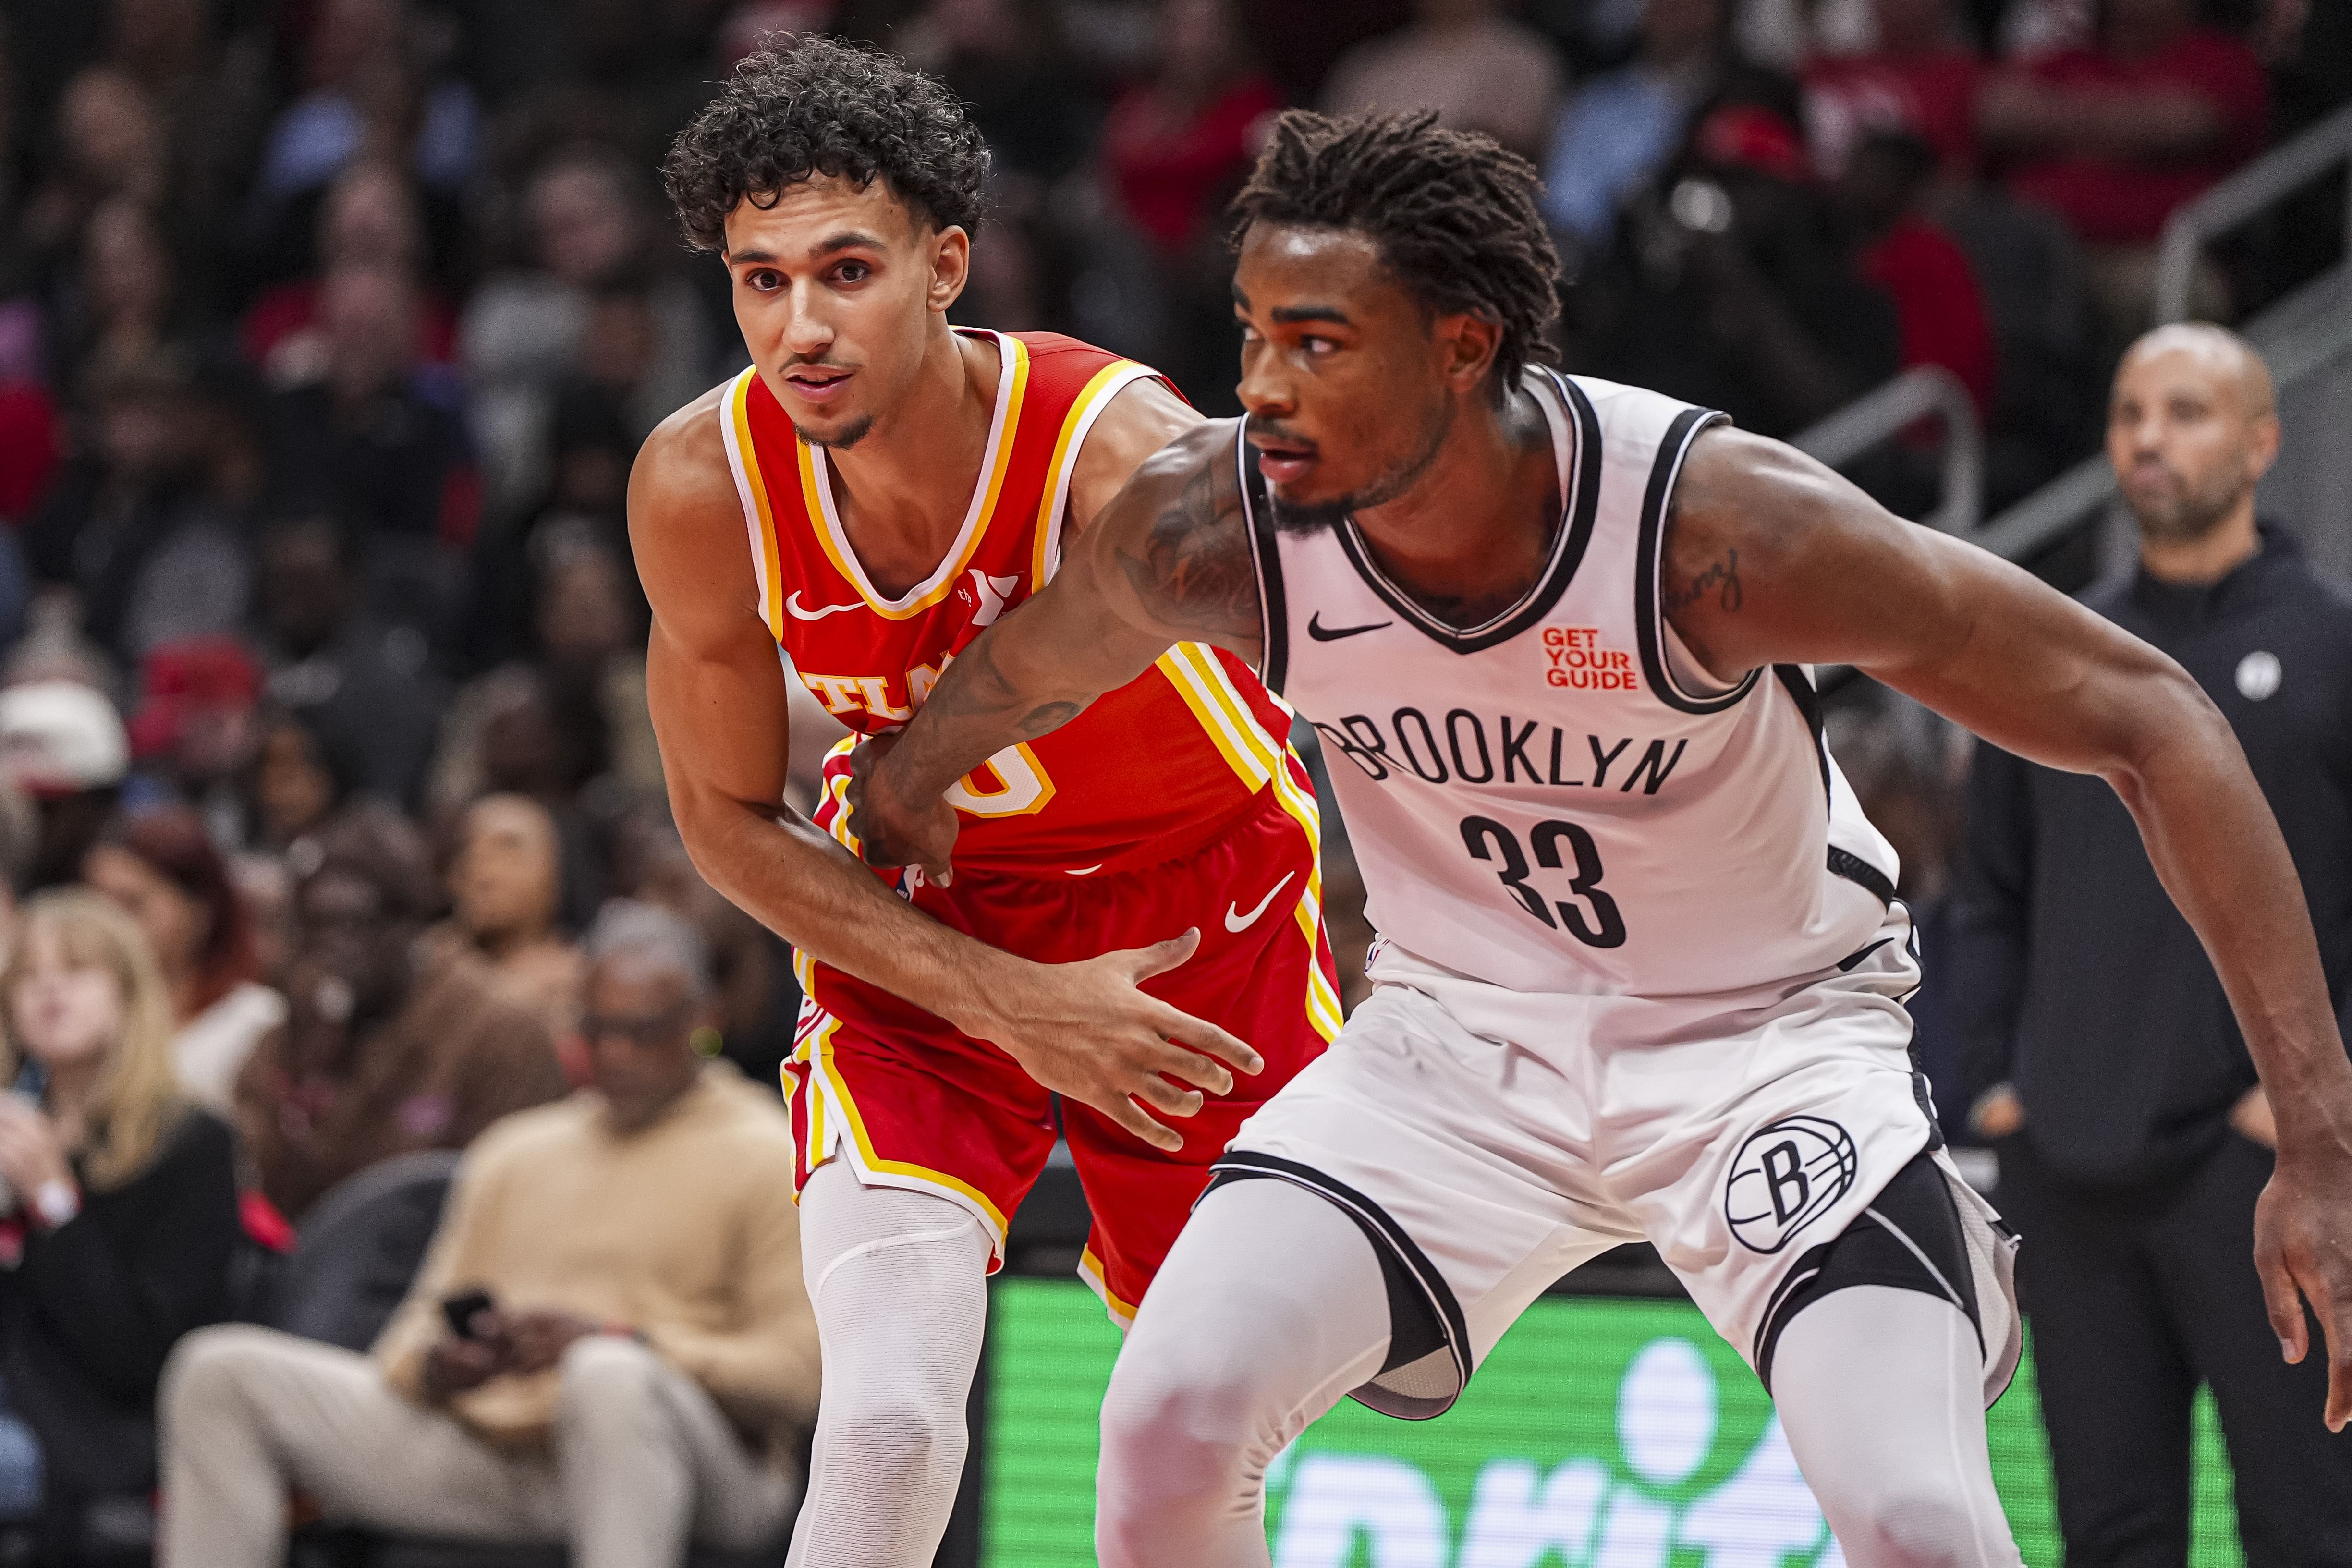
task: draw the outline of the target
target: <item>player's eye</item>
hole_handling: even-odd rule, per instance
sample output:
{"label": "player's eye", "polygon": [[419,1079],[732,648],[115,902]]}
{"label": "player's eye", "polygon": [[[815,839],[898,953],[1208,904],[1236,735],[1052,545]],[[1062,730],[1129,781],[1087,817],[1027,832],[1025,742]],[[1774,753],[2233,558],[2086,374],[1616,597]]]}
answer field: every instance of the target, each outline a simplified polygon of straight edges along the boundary
{"label": "player's eye", "polygon": [[772,292],[782,287],[782,280],[780,274],[769,269],[758,269],[745,275],[744,280],[747,287],[758,292]]}
{"label": "player's eye", "polygon": [[1311,356],[1323,357],[1337,352],[1341,346],[1336,340],[1312,335],[1299,339],[1302,349]]}
{"label": "player's eye", "polygon": [[863,261],[845,261],[835,270],[835,277],[838,281],[852,284],[860,282],[871,276],[872,267]]}

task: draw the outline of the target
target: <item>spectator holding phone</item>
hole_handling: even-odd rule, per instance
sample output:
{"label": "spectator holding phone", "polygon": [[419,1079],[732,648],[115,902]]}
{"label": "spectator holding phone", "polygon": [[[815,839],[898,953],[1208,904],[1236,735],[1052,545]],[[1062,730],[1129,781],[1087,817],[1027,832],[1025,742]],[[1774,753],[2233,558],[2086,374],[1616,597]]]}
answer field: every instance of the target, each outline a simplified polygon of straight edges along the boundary
{"label": "spectator holding phone", "polygon": [[226,1325],[190,1338],[167,1375],[163,1398],[166,1568],[278,1563],[284,1555],[288,1492],[298,1486],[332,1520],[413,1533],[568,1544],[576,1568],[654,1568],[682,1563],[688,1540],[738,1552],[772,1542],[789,1520],[801,1485],[793,1456],[815,1414],[819,1359],[814,1316],[802,1280],[791,1181],[793,1143],[782,1107],[725,1064],[704,1061],[719,1004],[703,938],[682,919],[646,904],[614,902],[589,932],[583,1028],[594,1083],[563,1102],[507,1117],[470,1149],[424,1269],[369,1357],[262,1329]]}
{"label": "spectator holding phone", "polygon": [[82,1505],[95,1497],[147,1491],[154,1483],[155,1444],[152,1413],[164,1359],[184,1332],[221,1316],[238,1225],[231,1136],[225,1123],[189,1106],[174,1082],[171,998],[138,925],[108,900],[81,889],[38,894],[24,906],[0,967],[0,1514],[44,1515],[44,1535],[68,1552]]}

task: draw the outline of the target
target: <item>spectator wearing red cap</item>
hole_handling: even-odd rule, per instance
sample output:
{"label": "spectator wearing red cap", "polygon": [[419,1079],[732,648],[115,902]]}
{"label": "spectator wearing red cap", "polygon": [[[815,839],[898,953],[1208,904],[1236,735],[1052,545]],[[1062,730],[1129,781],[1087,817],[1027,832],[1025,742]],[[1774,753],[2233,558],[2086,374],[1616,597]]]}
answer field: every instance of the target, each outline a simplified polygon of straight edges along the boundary
{"label": "spectator wearing red cap", "polygon": [[232,1113],[232,1090],[237,1075],[260,1039],[284,1021],[288,1010],[280,995],[259,983],[250,920],[198,812],[184,807],[164,807],[120,821],[85,859],[84,880],[126,910],[145,932],[167,988],[175,1028],[170,1049],[182,1089],[192,1101],[225,1118]]}
{"label": "spectator wearing red cap", "polygon": [[252,761],[260,737],[255,712],[263,679],[258,663],[239,639],[226,635],[205,635],[173,641],[152,650],[142,664],[141,699],[128,724],[132,756],[145,772],[142,780],[218,818],[216,833],[229,842],[244,836],[236,783]]}

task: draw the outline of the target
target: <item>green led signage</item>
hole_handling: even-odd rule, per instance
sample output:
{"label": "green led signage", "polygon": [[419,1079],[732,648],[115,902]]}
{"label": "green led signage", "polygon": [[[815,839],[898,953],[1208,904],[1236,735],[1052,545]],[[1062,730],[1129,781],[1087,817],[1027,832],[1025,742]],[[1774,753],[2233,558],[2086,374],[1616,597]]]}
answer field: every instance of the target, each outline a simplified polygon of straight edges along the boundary
{"label": "green led signage", "polygon": [[[1306,1433],[1269,1473],[1268,1523],[1275,1568],[1844,1568],[1756,1377],[1686,1301],[1558,1297],[1540,1301],[1495,1350],[1455,1409],[1432,1423],[1394,1422],[1347,1401]],[[1091,1294],[1074,1281],[1003,1280],[992,1301],[983,1561],[991,1568],[1091,1568],[1097,1409],[1120,1341]],[[2030,1363],[1990,1416],[1996,1484],[2029,1565],[2056,1568],[2061,1555]],[[2200,1401],[2192,1568],[2239,1565],[2227,1466],[2207,1402]]]}

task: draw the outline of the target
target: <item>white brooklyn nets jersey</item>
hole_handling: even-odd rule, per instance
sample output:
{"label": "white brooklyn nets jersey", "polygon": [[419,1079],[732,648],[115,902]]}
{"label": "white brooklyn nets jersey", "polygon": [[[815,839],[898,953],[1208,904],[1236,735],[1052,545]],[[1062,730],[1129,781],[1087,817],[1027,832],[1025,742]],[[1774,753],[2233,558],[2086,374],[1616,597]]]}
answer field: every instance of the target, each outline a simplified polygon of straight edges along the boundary
{"label": "white brooklyn nets jersey", "polygon": [[[1384,939],[1455,972],[1519,991],[1682,998],[1769,985],[1826,971],[1873,941],[1893,892],[1897,862],[1827,755],[1808,674],[1780,665],[1721,690],[1680,647],[1661,612],[1660,540],[1672,488],[1692,438],[1718,416],[1640,389],[1531,370],[1527,383],[1552,426],[1564,513],[1549,561],[1523,601],[1480,625],[1458,629],[1437,621],[1384,577],[1352,522],[1307,535],[1279,532],[1246,441],[1236,443],[1264,608],[1265,681],[1314,723],[1370,894],[1369,916]],[[1707,591],[1737,594],[1736,575]]]}

